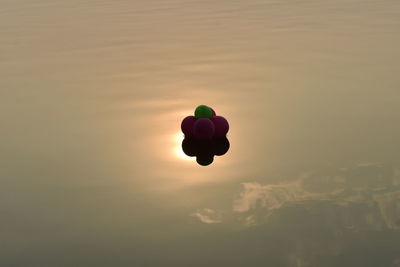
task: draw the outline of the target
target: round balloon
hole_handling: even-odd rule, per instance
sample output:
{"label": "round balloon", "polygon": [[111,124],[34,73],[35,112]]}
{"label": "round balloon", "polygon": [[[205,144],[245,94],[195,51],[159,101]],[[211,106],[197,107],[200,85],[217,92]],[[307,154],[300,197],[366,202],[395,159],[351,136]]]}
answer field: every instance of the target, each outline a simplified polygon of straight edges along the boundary
{"label": "round balloon", "polygon": [[197,140],[197,155],[202,154],[207,154],[214,155],[214,144],[213,139],[209,139],[205,140]]}
{"label": "round balloon", "polygon": [[196,121],[193,126],[193,133],[194,137],[200,140],[207,140],[212,138],[214,134],[215,128],[213,122],[209,119],[205,118],[201,118],[197,120]]}
{"label": "round balloon", "polygon": [[213,162],[214,156],[211,154],[199,154],[198,156],[197,154],[196,160],[199,165],[205,166],[209,165]]}
{"label": "round balloon", "polygon": [[182,149],[184,153],[188,156],[192,157],[196,156],[196,155],[198,151],[197,143],[195,139],[191,137],[185,137],[183,141],[182,142]]}
{"label": "round balloon", "polygon": [[216,116],[212,118],[212,121],[214,125],[215,129],[214,133],[214,137],[225,137],[229,130],[229,125],[227,121],[224,117],[220,116]]}
{"label": "round balloon", "polygon": [[223,155],[229,150],[230,146],[229,140],[225,137],[222,137],[218,138],[214,138],[213,141],[213,146],[214,154],[217,156],[221,156]]}
{"label": "round balloon", "polygon": [[212,113],[211,109],[207,106],[203,105],[201,105],[197,107],[195,111],[195,117],[196,119],[203,118],[212,118]]}
{"label": "round balloon", "polygon": [[188,117],[184,118],[181,124],[181,129],[185,136],[192,136],[192,132],[193,126],[196,121],[196,118],[193,116],[186,116]]}
{"label": "round balloon", "polygon": [[212,113],[212,117],[216,116],[216,112],[212,109],[214,108],[208,107],[211,109]]}

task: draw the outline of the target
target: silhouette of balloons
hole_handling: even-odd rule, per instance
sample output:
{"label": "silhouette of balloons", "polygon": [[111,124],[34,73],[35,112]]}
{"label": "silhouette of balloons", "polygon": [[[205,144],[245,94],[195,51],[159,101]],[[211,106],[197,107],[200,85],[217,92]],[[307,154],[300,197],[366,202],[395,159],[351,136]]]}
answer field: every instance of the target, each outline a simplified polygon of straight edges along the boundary
{"label": "silhouette of balloons", "polygon": [[181,123],[181,131],[185,134],[185,138],[182,142],[182,149],[187,156],[196,157],[197,163],[203,166],[210,165],[213,161],[215,156],[221,156],[227,153],[230,147],[229,140],[225,137],[229,130],[229,123],[223,116],[217,116],[215,111],[211,108],[204,105],[199,105],[194,112],[195,116],[186,116]]}
{"label": "silhouette of balloons", "polygon": [[226,137],[216,138],[209,140],[200,140],[193,137],[186,137],[182,142],[182,149],[185,154],[190,157],[196,157],[197,163],[203,166],[209,165],[213,162],[214,156],[221,156],[227,153],[230,147],[229,141]]}
{"label": "silhouette of balloons", "polygon": [[229,129],[229,125],[227,121],[224,117],[220,116],[215,116],[211,119],[214,125],[215,129],[214,133],[214,137],[222,137],[226,135],[228,133]]}

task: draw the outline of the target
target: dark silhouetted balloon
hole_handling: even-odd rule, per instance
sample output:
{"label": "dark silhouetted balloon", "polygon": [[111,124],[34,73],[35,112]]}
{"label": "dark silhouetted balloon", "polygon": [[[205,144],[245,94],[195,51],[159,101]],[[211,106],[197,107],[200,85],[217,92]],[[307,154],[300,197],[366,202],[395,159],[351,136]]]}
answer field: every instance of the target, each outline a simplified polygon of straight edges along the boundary
{"label": "dark silhouetted balloon", "polygon": [[185,137],[183,141],[182,142],[182,149],[185,154],[190,157],[193,157],[197,155],[198,151],[198,147],[197,143],[198,143],[194,138],[190,137]]}
{"label": "dark silhouetted balloon", "polygon": [[209,139],[211,140],[199,140],[196,142],[197,150],[197,155],[202,155],[207,154],[214,155],[214,151],[213,140]]}
{"label": "dark silhouetted balloon", "polygon": [[213,123],[210,119],[204,118],[199,118],[201,119],[197,119],[193,126],[193,136],[198,139],[201,140],[207,140],[211,139],[214,135],[215,128]]}
{"label": "dark silhouetted balloon", "polygon": [[207,118],[211,119],[212,117],[212,112],[210,108],[208,106],[204,105],[201,105],[197,107],[194,114],[197,120],[198,119],[203,118]]}
{"label": "dark silhouetted balloon", "polygon": [[201,154],[199,155],[198,155],[196,159],[197,163],[203,166],[205,166],[209,165],[213,162],[214,156],[215,155],[209,154]]}
{"label": "dark silhouetted balloon", "polygon": [[227,121],[224,117],[220,116],[216,116],[211,119],[214,125],[215,129],[214,133],[214,137],[225,137],[229,130],[229,125]]}
{"label": "dark silhouetted balloon", "polygon": [[193,133],[192,132],[193,126],[196,121],[196,118],[193,116],[188,116],[182,121],[181,125],[181,129],[185,136],[192,136]]}
{"label": "dark silhouetted balloon", "polygon": [[209,140],[200,140],[194,137],[186,137],[182,142],[182,149],[186,155],[192,157],[196,157],[196,161],[202,166],[206,166],[212,163],[215,156],[220,156],[225,154],[229,150],[230,146],[228,139],[225,137],[220,138],[216,138]]}
{"label": "dark silhouetted balloon", "polygon": [[222,137],[218,138],[214,138],[213,141],[213,150],[215,155],[217,156],[221,156],[223,155],[229,150],[230,146],[229,140],[225,137]]}

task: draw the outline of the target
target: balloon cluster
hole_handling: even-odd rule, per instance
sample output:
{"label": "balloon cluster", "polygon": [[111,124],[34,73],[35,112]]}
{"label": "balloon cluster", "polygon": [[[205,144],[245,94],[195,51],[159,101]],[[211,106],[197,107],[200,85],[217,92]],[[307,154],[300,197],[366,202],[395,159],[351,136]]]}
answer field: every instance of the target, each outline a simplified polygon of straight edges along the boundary
{"label": "balloon cluster", "polygon": [[193,116],[188,116],[182,120],[181,127],[182,131],[185,135],[185,138],[182,142],[182,148],[185,154],[191,157],[196,157],[197,162],[201,165],[204,166],[211,164],[215,155],[220,156],[224,154],[228,151],[230,146],[229,140],[225,137],[229,130],[229,125],[226,119],[221,116],[217,116],[213,109],[205,105],[201,105],[196,108]]}
{"label": "balloon cluster", "polygon": [[221,156],[225,154],[229,150],[230,146],[229,140],[225,137],[214,138],[210,140],[199,140],[192,137],[186,137],[182,142],[182,149],[187,156],[192,157],[196,157],[197,163],[203,166],[206,166],[212,163],[214,159],[214,156]]}

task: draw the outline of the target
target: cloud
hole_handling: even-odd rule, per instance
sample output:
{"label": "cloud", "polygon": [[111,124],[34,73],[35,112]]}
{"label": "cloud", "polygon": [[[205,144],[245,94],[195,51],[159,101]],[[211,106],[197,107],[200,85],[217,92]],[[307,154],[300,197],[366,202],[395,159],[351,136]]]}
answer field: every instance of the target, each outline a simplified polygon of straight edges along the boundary
{"label": "cloud", "polygon": [[219,212],[212,209],[206,208],[201,209],[197,210],[197,212],[191,214],[191,216],[197,219],[201,222],[207,224],[214,224],[221,223],[222,221],[222,214]]}
{"label": "cloud", "polygon": [[[324,216],[328,216],[327,220],[335,221],[339,225],[346,227],[377,229],[387,228],[400,229],[400,200],[399,171],[394,167],[376,163],[367,164],[360,164],[347,168],[333,169],[307,173],[294,179],[290,183],[263,185],[256,182],[243,183],[243,190],[233,204],[232,210],[237,219],[245,226],[251,226],[266,223],[272,215],[296,206],[296,210],[311,210]],[[329,206],[332,214],[325,210]],[[342,221],[337,221],[340,216]]]}
{"label": "cloud", "polygon": [[244,190],[240,195],[238,199],[234,201],[233,208],[233,212],[245,212],[255,208],[260,207],[270,210],[276,209],[281,207],[284,202],[290,201],[294,201],[303,195],[300,188],[297,184],[269,185],[262,185],[253,181],[252,183],[242,183]]}

